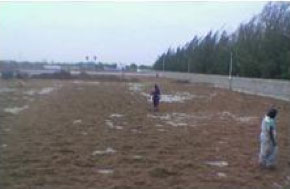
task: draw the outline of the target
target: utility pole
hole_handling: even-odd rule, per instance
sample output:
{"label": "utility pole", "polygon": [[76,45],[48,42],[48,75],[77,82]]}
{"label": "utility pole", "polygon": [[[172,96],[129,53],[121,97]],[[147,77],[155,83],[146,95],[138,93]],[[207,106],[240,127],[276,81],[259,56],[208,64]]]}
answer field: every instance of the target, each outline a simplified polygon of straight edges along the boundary
{"label": "utility pole", "polygon": [[232,52],[231,50],[230,59],[229,72],[229,89],[232,90]]}
{"label": "utility pole", "polygon": [[163,55],[163,74],[164,72],[165,66],[164,57]]}
{"label": "utility pole", "polygon": [[231,51],[230,60],[230,65],[229,74],[229,78],[233,77],[232,76],[232,53]]}

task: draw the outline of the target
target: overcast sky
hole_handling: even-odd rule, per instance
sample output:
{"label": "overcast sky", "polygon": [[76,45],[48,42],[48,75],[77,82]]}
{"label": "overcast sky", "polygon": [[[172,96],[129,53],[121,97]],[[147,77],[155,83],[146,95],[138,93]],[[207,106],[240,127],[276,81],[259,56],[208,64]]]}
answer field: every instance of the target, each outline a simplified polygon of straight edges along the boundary
{"label": "overcast sky", "polygon": [[192,39],[194,35],[204,36],[210,30],[217,30],[224,29],[229,32],[233,32],[241,22],[246,22],[254,15],[259,13],[267,2],[0,2],[0,59],[39,61],[39,60],[76,62],[85,60],[86,55],[91,57],[95,55],[98,57],[98,61],[130,63],[134,62],[138,64],[153,64],[157,57],[170,47],[175,48],[183,45]]}

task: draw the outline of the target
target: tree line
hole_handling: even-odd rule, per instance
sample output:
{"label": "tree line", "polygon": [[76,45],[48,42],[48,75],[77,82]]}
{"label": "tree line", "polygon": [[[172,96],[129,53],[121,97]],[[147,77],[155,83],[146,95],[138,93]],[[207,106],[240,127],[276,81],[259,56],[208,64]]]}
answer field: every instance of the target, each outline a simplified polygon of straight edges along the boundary
{"label": "tree line", "polygon": [[229,67],[232,56],[232,74],[238,76],[264,78],[290,79],[290,2],[269,2],[264,7],[261,13],[253,17],[249,22],[240,24],[236,31],[230,34],[225,31],[210,31],[203,37],[194,36],[192,40],[183,46],[175,49],[170,48],[157,59],[152,67],[156,70],[160,70],[186,72],[212,74],[220,74],[225,75],[229,74]]}

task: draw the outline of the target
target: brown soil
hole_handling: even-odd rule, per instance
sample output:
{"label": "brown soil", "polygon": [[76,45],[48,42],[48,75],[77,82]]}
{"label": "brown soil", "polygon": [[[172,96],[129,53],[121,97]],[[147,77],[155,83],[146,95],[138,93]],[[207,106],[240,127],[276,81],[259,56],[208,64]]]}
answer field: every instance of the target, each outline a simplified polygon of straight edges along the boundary
{"label": "brown soil", "polygon": [[[188,92],[200,97],[183,102],[167,103],[161,103],[160,112],[156,113],[151,111],[151,106],[141,93],[129,91],[129,83],[114,81],[103,81],[99,84],[54,80],[29,80],[19,84],[15,81],[0,81],[0,86],[18,89],[14,92],[0,93],[0,123],[1,135],[0,164],[1,168],[0,183],[0,188],[35,188],[39,189],[50,188],[66,189],[97,188],[188,188],[209,187],[213,188],[234,187],[258,188],[286,186],[290,182],[289,125],[290,104],[286,102],[263,97],[242,94],[199,84],[197,85],[167,80],[139,79],[144,85],[144,91],[148,93],[155,82],[159,83],[163,93],[172,94],[179,92]],[[259,148],[259,142],[260,122],[266,110],[273,104],[279,107],[279,113],[277,122],[278,128],[279,162],[276,170],[266,170],[260,169],[257,163]],[[46,95],[23,95],[23,91],[58,86],[58,89]],[[180,117],[169,120],[184,122],[184,126],[173,126],[159,116],[171,116],[182,113],[193,116],[185,118]],[[24,105],[29,105],[29,108],[15,115],[4,112],[4,108]],[[207,161],[226,161],[229,165],[222,167],[208,165]],[[110,147],[116,152],[104,154],[92,154],[97,150],[105,150]],[[113,170],[113,173],[104,174],[99,172],[100,168]],[[107,127],[106,120],[112,122],[114,126],[119,126],[123,129]],[[110,117],[114,113],[122,114],[123,117]],[[253,117],[253,119],[239,120],[241,118]]]}

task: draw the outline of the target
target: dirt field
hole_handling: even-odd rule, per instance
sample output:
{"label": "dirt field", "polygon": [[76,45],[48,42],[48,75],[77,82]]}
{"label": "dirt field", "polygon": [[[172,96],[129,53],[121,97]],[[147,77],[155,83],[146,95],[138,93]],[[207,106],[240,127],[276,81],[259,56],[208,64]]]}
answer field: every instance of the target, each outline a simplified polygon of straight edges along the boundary
{"label": "dirt field", "polygon": [[[0,168],[0,188],[74,189],[91,188],[176,188],[222,188],[228,186],[237,188],[241,187],[252,188],[280,188],[284,186],[290,187],[289,121],[290,109],[289,103],[268,98],[242,94],[199,84],[190,84],[168,80],[140,79],[138,82],[102,81],[91,81],[29,80],[24,82],[0,80],[0,125],[1,129]],[[273,104],[279,107],[278,122],[279,163],[276,170],[261,170],[257,164],[259,145],[260,122],[266,110]],[[159,114],[151,111],[151,105],[148,101],[148,94],[155,82],[159,82],[163,95]]]}

